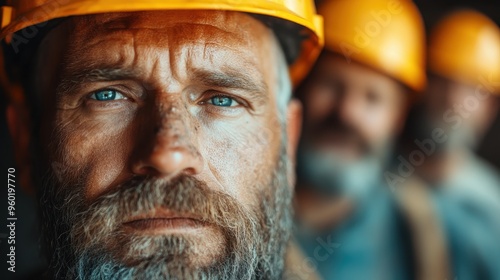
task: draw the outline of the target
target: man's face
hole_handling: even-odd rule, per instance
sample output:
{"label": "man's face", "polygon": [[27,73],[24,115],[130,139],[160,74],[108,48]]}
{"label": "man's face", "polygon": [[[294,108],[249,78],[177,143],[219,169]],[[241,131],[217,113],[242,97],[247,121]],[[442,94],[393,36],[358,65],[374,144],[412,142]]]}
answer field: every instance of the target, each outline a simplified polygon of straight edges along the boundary
{"label": "man's face", "polygon": [[430,120],[433,126],[446,129],[451,138],[443,145],[466,145],[472,147],[476,145],[493,121],[498,109],[498,101],[493,93],[488,93],[484,87],[452,80],[436,75],[430,75],[427,91],[425,98],[425,113]]}
{"label": "man's face", "polygon": [[[70,273],[119,273],[123,276],[166,275],[181,277],[214,273],[249,274],[258,270],[265,276],[272,269],[280,270],[281,260],[282,247],[287,237],[287,228],[272,220],[288,221],[289,192],[286,172],[288,161],[282,140],[284,136],[276,99],[278,74],[276,70],[276,44],[270,30],[254,18],[240,13],[196,11],[166,11],[94,15],[68,19],[47,35],[39,53],[38,81],[44,101],[44,113],[41,125],[43,164],[51,166],[41,191],[44,223],[54,223],[44,226],[50,249],[55,250],[52,267],[71,265],[76,269]],[[268,259],[274,268],[265,267],[259,258]]]}
{"label": "man's face", "polygon": [[325,51],[320,57],[308,79],[297,93],[304,105],[304,127],[298,153],[298,176],[300,181],[322,192],[361,194],[377,180],[384,158],[387,154],[387,147],[402,123],[405,110],[405,98],[402,87],[395,81],[383,74],[354,62],[350,63],[340,56]]}
{"label": "man's face", "polygon": [[392,79],[381,73],[353,62],[349,63],[342,57],[332,53],[324,52],[318,61],[311,75],[299,94],[304,104],[304,130],[302,136],[303,144],[322,152],[333,152],[340,155],[348,161],[355,161],[368,155],[378,153],[396,133],[405,111],[405,98],[402,87]]}

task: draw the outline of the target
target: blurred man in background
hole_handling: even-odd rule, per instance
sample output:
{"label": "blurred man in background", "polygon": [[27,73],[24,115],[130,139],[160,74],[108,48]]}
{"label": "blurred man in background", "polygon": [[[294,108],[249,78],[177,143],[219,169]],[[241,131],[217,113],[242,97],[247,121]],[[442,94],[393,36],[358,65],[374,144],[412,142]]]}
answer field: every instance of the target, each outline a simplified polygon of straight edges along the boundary
{"label": "blurred man in background", "polygon": [[499,102],[498,97],[500,86],[500,31],[496,24],[484,15],[472,10],[459,10],[448,15],[435,26],[430,34],[428,52],[429,85],[423,103],[410,119],[403,143],[406,154],[417,153],[424,155],[421,160],[413,162],[415,173],[419,176],[431,187],[435,207],[446,230],[447,243],[454,279],[500,279],[500,245],[498,241],[500,234],[500,178],[495,170],[473,153],[492,123],[498,111]]}
{"label": "blurred man in background", "polygon": [[411,273],[409,258],[405,257],[409,250],[401,232],[405,228],[401,225],[395,203],[383,178],[384,169],[389,160],[395,138],[402,129],[409,105],[414,94],[422,90],[425,85],[424,48],[424,29],[420,13],[411,1],[369,0],[331,0],[320,3],[319,10],[325,20],[325,49],[304,84],[297,90],[297,95],[304,105],[304,118],[303,131],[298,156],[298,184],[296,194],[296,208],[299,226],[296,236],[302,250],[308,258],[309,267],[325,279],[355,280],[360,279],[407,279]]}
{"label": "blurred man in background", "polygon": [[293,160],[299,135],[301,111],[298,102],[290,101],[292,82],[296,82],[307,73],[319,53],[322,41],[322,22],[311,1],[241,1],[222,4],[217,1],[108,1],[55,0],[36,1],[9,1],[13,6],[3,7],[1,38],[8,53],[9,93],[13,96],[7,110],[7,121],[15,147],[17,174],[24,188],[34,190],[38,194],[44,246],[49,265],[47,277],[57,279],[280,279],[283,272],[285,249],[291,229],[291,193],[294,182]]}

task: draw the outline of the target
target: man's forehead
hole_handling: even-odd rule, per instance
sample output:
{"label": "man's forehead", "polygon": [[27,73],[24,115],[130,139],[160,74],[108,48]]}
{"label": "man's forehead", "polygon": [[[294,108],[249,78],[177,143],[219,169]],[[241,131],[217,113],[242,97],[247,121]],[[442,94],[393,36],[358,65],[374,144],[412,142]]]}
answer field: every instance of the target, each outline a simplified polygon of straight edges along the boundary
{"label": "man's forehead", "polygon": [[132,33],[140,31],[149,31],[158,35],[158,40],[165,37],[161,35],[169,35],[176,40],[200,39],[227,44],[235,43],[246,44],[250,44],[262,40],[264,34],[270,34],[271,31],[262,23],[248,14],[238,12],[224,11],[151,11],[120,13],[109,13],[75,17],[72,22],[73,23],[71,37],[76,38],[84,38],[108,35],[123,31]]}
{"label": "man's forehead", "polygon": [[[236,60],[242,65],[261,71],[266,68],[267,55],[275,42],[271,30],[258,20],[245,13],[221,11],[147,11],[148,12],[113,13],[74,17],[57,30],[50,41],[59,41],[65,45],[65,60],[63,68],[69,69],[78,68],[84,61],[87,66],[97,66],[102,63],[129,64],[126,60],[134,59],[129,50],[147,48],[152,58],[158,54],[167,52],[180,60],[188,52],[191,58],[198,57],[197,64],[204,60],[205,66],[221,66],[232,63]],[[59,40],[64,37],[68,40]],[[124,56],[124,51],[129,54]]]}

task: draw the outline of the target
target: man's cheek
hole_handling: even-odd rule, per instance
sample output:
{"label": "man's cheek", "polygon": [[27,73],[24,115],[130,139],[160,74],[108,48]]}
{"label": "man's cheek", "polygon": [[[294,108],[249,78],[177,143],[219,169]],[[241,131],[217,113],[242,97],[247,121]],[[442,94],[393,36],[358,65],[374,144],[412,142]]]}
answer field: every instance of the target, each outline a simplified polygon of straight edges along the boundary
{"label": "man's cheek", "polygon": [[245,127],[245,129],[239,128],[238,130],[227,127],[218,128],[216,133],[211,132],[205,137],[204,152],[207,156],[208,162],[219,176],[215,176],[221,182],[228,192],[237,197],[243,197],[257,191],[252,189],[254,186],[263,184],[269,180],[270,175],[277,157],[275,140],[279,138],[273,130],[261,127]]}
{"label": "man's cheek", "polygon": [[[54,140],[59,143],[54,154],[56,155],[54,160],[58,166],[63,166],[63,178],[72,179],[85,180],[81,183],[88,183],[89,179],[83,178],[84,174],[87,176],[98,178],[102,181],[109,181],[116,169],[120,168],[124,163],[124,148],[128,146],[127,135],[129,135],[123,126],[113,126],[93,121],[86,121],[78,122],[74,120],[66,123],[58,129]],[[92,175],[98,173],[100,175]]]}
{"label": "man's cheek", "polygon": [[371,120],[366,122],[366,125],[362,127],[360,131],[364,136],[366,140],[372,144],[378,145],[383,143],[389,139],[395,132],[396,121],[397,117],[390,112],[384,111],[373,114]]}

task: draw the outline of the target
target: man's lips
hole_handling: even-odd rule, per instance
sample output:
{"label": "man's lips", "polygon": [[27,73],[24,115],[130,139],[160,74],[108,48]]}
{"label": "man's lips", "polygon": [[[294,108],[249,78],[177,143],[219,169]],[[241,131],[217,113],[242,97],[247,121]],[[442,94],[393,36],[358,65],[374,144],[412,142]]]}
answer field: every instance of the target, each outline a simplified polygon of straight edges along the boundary
{"label": "man's lips", "polygon": [[175,213],[171,211],[160,209],[151,214],[138,215],[124,221],[123,225],[126,230],[141,231],[151,233],[165,233],[173,231],[193,229],[204,227],[208,224],[199,218],[192,215]]}

